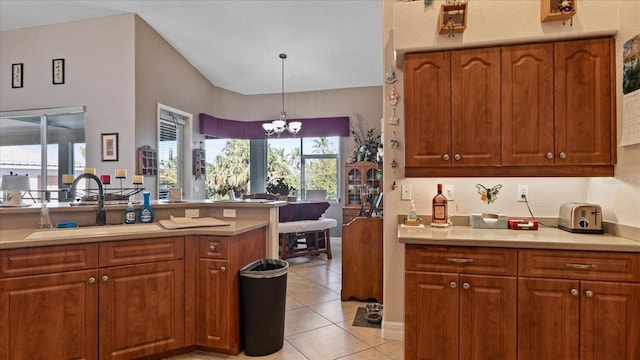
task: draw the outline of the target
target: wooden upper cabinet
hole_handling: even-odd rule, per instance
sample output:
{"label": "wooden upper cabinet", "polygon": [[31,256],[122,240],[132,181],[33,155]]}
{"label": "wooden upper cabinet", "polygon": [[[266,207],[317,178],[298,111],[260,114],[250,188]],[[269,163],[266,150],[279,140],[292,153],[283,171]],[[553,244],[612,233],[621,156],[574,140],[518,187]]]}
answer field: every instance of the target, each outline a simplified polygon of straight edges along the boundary
{"label": "wooden upper cabinet", "polygon": [[502,47],[502,161],[503,165],[525,166],[530,165],[553,165],[554,142],[553,43]]}
{"label": "wooden upper cabinet", "polygon": [[616,159],[615,58],[615,41],[611,38],[578,40],[414,54],[405,55],[404,70],[405,118],[405,175],[410,177],[477,176],[612,176]]}
{"label": "wooden upper cabinet", "polygon": [[405,115],[407,120],[406,143],[406,168],[500,165],[500,48],[479,49],[406,55],[405,60]]}
{"label": "wooden upper cabinet", "polygon": [[450,52],[437,52],[433,53],[410,54],[405,56],[405,101],[406,129],[405,133],[406,143],[406,167],[421,167],[450,166],[451,162],[450,156],[444,157],[451,152],[451,71]]}
{"label": "wooden upper cabinet", "polygon": [[555,43],[555,91],[556,109],[555,114],[556,130],[555,134],[556,152],[556,164],[568,165],[585,164],[612,164],[614,152],[612,137],[614,135],[615,113],[612,108],[615,100],[611,67],[615,65],[611,54],[615,54],[611,38],[598,39],[560,42]]}
{"label": "wooden upper cabinet", "polygon": [[483,48],[479,49],[455,51],[451,54],[452,70],[451,122],[452,160],[452,166],[496,166],[500,164],[500,134],[501,130],[500,117],[500,48]]}

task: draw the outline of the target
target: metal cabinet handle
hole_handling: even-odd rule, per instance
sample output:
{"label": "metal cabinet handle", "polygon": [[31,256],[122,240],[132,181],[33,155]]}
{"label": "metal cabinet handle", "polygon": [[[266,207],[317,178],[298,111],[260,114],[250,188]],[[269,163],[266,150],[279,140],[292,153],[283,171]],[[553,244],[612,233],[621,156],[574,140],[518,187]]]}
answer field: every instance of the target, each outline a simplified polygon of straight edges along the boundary
{"label": "metal cabinet handle", "polygon": [[220,270],[222,272],[226,272],[226,267],[221,267]]}
{"label": "metal cabinet handle", "polygon": [[576,296],[580,295],[579,294],[579,291],[578,290],[574,288],[575,289],[571,289],[570,294],[575,297]]}
{"label": "metal cabinet handle", "polygon": [[550,152],[549,151],[546,155],[546,156],[548,159],[552,159],[553,158],[553,154]]}
{"label": "metal cabinet handle", "polygon": [[570,263],[566,263],[565,266],[566,267],[568,268],[579,269],[583,270],[595,268],[597,266],[594,264],[588,264]]}
{"label": "metal cabinet handle", "polygon": [[565,152],[560,152],[560,155],[559,155],[561,159],[566,159],[567,155]]}
{"label": "metal cabinet handle", "polygon": [[101,277],[101,279],[103,282],[107,282],[109,279],[109,277],[105,275]]}
{"label": "metal cabinet handle", "polygon": [[461,158],[460,154],[455,154],[454,158],[455,158],[456,161],[459,161]]}
{"label": "metal cabinet handle", "polygon": [[465,282],[464,284],[463,282],[463,289],[468,289],[470,288],[470,284]]}
{"label": "metal cabinet handle", "polygon": [[446,261],[449,262],[460,264],[471,263],[473,262],[473,259],[469,258],[447,258]]}
{"label": "metal cabinet handle", "polygon": [[211,252],[215,252],[216,250],[216,246],[214,245],[210,245],[210,250]]}
{"label": "metal cabinet handle", "polygon": [[443,160],[444,160],[448,161],[450,158],[448,154],[444,154],[443,156]]}
{"label": "metal cabinet handle", "polygon": [[593,291],[587,290],[585,293],[586,296],[590,298],[594,296],[594,295]]}
{"label": "metal cabinet handle", "polygon": [[454,281],[450,282],[450,284],[449,284],[452,289],[455,289],[457,286],[456,282],[452,282]]}
{"label": "metal cabinet handle", "polygon": [[88,283],[93,284],[97,281],[96,280],[94,277],[90,277],[88,280]]}

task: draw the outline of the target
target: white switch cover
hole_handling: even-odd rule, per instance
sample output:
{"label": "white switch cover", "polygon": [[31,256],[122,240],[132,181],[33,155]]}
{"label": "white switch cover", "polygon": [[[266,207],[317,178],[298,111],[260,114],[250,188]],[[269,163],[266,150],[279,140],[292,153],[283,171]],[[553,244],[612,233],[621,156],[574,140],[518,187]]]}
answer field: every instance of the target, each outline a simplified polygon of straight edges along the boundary
{"label": "white switch cover", "polygon": [[224,209],[223,212],[223,217],[227,217],[234,218],[236,217],[236,209]]}
{"label": "white switch cover", "polygon": [[185,209],[185,217],[188,217],[195,218],[199,217],[199,209]]}
{"label": "white switch cover", "polygon": [[401,200],[411,200],[411,185],[402,185],[401,190]]}

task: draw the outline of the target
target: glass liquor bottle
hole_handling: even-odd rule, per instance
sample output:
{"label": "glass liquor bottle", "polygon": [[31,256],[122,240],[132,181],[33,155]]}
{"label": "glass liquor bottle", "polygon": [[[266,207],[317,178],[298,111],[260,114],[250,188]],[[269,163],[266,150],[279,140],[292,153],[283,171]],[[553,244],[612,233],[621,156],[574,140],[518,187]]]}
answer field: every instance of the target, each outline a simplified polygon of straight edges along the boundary
{"label": "glass liquor bottle", "polygon": [[434,197],[432,201],[432,220],[431,225],[438,227],[444,227],[448,226],[448,206],[446,197],[442,193],[442,184],[437,184],[437,193]]}

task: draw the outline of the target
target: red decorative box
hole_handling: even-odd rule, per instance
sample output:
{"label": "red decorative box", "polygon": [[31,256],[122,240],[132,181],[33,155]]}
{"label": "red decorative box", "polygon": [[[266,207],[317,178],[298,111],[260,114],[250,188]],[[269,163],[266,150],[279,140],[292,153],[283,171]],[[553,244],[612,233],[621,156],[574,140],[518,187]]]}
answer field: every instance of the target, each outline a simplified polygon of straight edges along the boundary
{"label": "red decorative box", "polygon": [[508,221],[508,228],[514,230],[537,230],[538,228],[538,221],[533,219],[525,218],[509,218]]}

